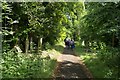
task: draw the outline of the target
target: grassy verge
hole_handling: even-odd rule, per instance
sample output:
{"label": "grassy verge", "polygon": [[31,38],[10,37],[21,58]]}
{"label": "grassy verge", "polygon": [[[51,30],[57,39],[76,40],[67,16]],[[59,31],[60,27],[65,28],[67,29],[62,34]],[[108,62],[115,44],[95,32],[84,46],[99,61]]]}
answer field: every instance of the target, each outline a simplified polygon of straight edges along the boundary
{"label": "grassy verge", "polygon": [[101,58],[100,54],[101,55],[100,53],[89,52],[85,52],[84,50],[85,49],[79,46],[76,46],[76,50],[75,48],[77,55],[79,55],[85,64],[91,72],[92,73],[94,78],[116,78],[117,76],[118,71],[114,70],[116,68],[110,68],[105,61],[108,61],[106,59],[108,58],[103,58],[103,55]]}

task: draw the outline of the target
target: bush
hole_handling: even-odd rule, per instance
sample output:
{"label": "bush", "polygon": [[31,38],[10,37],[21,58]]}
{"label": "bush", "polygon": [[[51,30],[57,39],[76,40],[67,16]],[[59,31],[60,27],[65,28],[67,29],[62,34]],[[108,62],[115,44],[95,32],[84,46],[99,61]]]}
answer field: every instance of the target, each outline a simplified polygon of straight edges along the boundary
{"label": "bush", "polygon": [[119,60],[120,62],[120,56],[119,52],[120,52],[118,48],[107,47],[105,50],[105,48],[100,50],[98,54],[97,54],[99,58],[103,61],[104,61],[105,65],[110,69],[108,75],[106,76],[112,77],[116,77],[117,79],[120,65]]}
{"label": "bush", "polygon": [[51,75],[55,66],[54,66],[56,61],[54,60],[49,59],[45,58],[41,58],[40,55],[36,54],[29,54],[15,53],[11,51],[10,51],[6,53],[3,53],[2,64],[2,77],[5,78],[49,78]]}

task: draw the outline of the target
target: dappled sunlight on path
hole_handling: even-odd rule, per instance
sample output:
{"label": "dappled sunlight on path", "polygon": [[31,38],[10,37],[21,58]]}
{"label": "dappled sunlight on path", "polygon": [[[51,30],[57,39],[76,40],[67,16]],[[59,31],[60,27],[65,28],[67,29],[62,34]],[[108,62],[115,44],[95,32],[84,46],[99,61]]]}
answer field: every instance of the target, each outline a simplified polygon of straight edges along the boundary
{"label": "dappled sunlight on path", "polygon": [[69,61],[75,63],[80,63],[80,58],[76,56],[68,54],[62,54],[58,57],[57,61],[60,62]]}
{"label": "dappled sunlight on path", "polygon": [[92,78],[93,78],[91,74],[84,64],[83,63],[81,59],[79,58],[81,57],[76,56],[74,51],[73,51],[69,49],[64,49],[63,54],[59,55],[59,58],[58,56],[57,61],[58,63],[54,72],[54,79],[59,78],[64,80],[65,79],[71,78],[70,79],[72,78],[83,79],[83,78],[88,80],[92,80]]}

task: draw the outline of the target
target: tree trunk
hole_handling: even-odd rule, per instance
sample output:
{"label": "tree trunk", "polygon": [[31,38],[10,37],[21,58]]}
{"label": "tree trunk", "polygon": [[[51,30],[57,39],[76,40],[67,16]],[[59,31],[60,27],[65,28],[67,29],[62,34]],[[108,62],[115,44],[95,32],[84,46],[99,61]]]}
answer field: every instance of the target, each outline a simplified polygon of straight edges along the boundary
{"label": "tree trunk", "polygon": [[30,37],[30,53],[32,53],[33,49],[33,39],[34,38]]}
{"label": "tree trunk", "polygon": [[40,38],[40,46],[42,49],[42,44],[43,38]]}
{"label": "tree trunk", "polygon": [[37,53],[39,53],[39,50],[43,49],[42,48],[42,39],[44,38],[38,38],[38,44],[37,49]]}
{"label": "tree trunk", "polygon": [[40,45],[40,38],[38,38],[37,49],[37,53],[39,53]]}
{"label": "tree trunk", "polygon": [[25,53],[28,53],[29,45],[29,41],[28,36],[27,34],[25,45]]}

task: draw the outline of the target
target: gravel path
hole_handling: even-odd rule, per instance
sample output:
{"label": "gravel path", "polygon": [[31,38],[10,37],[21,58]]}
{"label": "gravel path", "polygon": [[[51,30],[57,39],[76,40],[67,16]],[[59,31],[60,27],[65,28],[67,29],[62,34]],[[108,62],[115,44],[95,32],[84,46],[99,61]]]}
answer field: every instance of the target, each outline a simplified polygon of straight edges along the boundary
{"label": "gravel path", "polygon": [[61,80],[70,79],[85,80],[85,79],[88,80],[92,80],[93,77],[92,76],[90,72],[83,63],[80,58],[81,57],[76,56],[74,51],[73,51],[69,49],[64,49],[63,54],[61,54],[57,59],[57,63],[58,61],[56,68],[54,72],[54,80]]}

